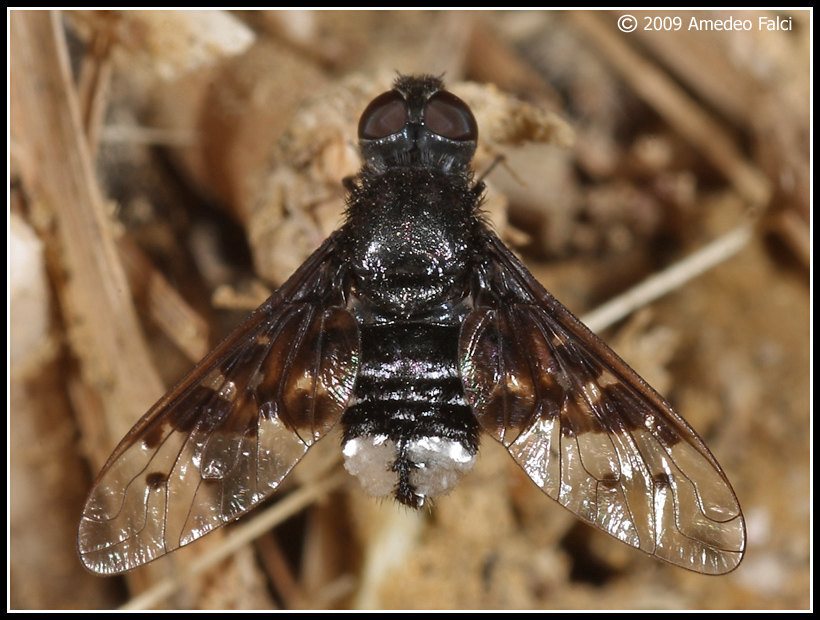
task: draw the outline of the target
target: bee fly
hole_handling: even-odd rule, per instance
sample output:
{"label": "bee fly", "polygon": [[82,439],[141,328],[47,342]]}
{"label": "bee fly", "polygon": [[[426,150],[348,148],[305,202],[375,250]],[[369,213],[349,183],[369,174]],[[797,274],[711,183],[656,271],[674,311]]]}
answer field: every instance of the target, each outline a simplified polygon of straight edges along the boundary
{"label": "bee fly", "polygon": [[630,545],[673,564],[705,574],[724,574],[738,566],[745,548],[745,524],[732,487],[706,445],[672,407],[538,283],[484,222],[479,211],[484,186],[474,180],[470,166],[479,133],[472,111],[435,77],[400,76],[392,89],[370,102],[357,129],[365,165],[357,177],[347,180],[347,219],[292,277],[137,423],[115,450],[98,477],[83,510],[78,537],[79,554],[88,569],[105,575],[129,570],[187,544],[247,512],[271,495],[307,451],[336,425],[341,425],[345,466],[372,496],[390,496],[414,509],[449,491],[475,462],[481,432],[500,442],[537,486],[584,521]]}

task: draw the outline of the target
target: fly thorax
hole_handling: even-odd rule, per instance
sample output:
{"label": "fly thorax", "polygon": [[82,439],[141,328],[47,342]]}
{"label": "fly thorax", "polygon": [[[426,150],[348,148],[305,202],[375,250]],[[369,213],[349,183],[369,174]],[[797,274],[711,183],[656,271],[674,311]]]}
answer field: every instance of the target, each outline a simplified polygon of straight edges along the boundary
{"label": "fly thorax", "polygon": [[[470,193],[469,178],[461,174],[447,174],[409,168],[363,178],[348,211],[349,224],[355,233],[350,260],[358,292],[386,311],[407,316],[457,295],[463,290],[470,259],[469,247],[474,228],[473,210],[476,199]],[[369,205],[378,201],[380,206],[375,209]]]}

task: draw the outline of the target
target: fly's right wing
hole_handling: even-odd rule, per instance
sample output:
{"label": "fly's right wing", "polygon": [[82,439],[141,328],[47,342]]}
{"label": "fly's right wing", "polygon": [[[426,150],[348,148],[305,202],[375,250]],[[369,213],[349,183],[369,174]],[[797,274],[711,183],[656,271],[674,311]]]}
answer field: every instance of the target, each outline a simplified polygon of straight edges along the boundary
{"label": "fly's right wing", "polygon": [[745,550],[745,524],[737,498],[726,476],[702,440],[672,407],[607,346],[540,285],[494,234],[488,232],[474,291],[474,309],[463,321],[460,346],[461,374],[467,399],[483,429],[505,447],[530,478],[548,495],[588,523],[622,541],[670,563],[704,574],[725,574],[738,566]]}

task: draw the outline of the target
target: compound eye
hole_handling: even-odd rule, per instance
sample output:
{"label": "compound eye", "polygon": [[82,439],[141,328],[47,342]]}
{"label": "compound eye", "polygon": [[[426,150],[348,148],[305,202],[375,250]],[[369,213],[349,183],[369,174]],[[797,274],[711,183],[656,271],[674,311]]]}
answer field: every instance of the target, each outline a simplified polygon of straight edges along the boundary
{"label": "compound eye", "polygon": [[358,138],[369,140],[384,138],[401,130],[407,122],[407,110],[405,101],[398,91],[393,90],[384,93],[375,98],[367,107],[361,116],[358,129]]}
{"label": "compound eye", "polygon": [[446,91],[439,91],[431,96],[426,105],[424,115],[424,122],[428,129],[445,138],[460,141],[477,141],[478,131],[476,120],[467,104],[454,95]]}

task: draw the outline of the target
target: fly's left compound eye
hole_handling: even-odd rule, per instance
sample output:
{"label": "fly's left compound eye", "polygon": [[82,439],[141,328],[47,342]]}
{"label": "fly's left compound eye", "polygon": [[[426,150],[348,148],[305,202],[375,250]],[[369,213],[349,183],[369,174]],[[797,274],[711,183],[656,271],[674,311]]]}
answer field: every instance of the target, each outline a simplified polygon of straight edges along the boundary
{"label": "fly's left compound eye", "polygon": [[371,140],[380,139],[400,131],[405,125],[407,118],[407,111],[406,104],[400,93],[394,90],[383,93],[373,100],[364,111],[359,122],[358,135],[360,139]]}
{"label": "fly's left compound eye", "polygon": [[431,96],[425,107],[424,118],[424,124],[431,131],[445,138],[458,141],[476,141],[478,136],[478,129],[476,120],[467,104],[451,93],[444,91],[440,91]]}

